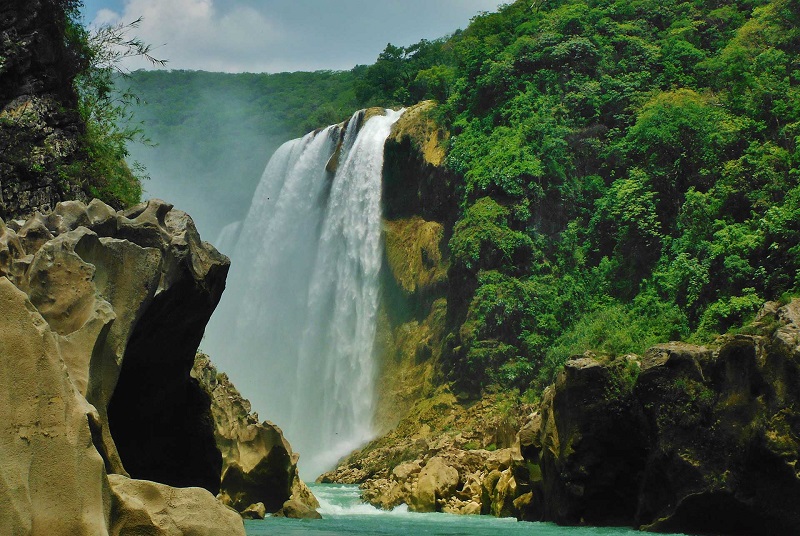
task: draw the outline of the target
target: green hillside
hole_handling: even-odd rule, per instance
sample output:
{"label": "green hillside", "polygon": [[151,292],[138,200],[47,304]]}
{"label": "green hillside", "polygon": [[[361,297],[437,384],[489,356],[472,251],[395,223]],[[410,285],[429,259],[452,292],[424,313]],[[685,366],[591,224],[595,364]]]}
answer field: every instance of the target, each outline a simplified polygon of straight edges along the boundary
{"label": "green hillside", "polygon": [[798,290],[800,260],[800,2],[793,0],[684,1],[680,0],[524,0],[475,18],[469,28],[447,39],[404,47],[389,46],[357,79],[356,88],[363,103],[408,104],[427,97],[441,101],[436,118],[452,134],[446,165],[460,177],[455,228],[449,243],[452,253],[450,311],[452,330],[445,354],[449,375],[467,387],[546,385],[569,354],[591,349],[613,353],[640,352],[652,343],[673,339],[705,340],[736,325],[755,313],[762,302]]}

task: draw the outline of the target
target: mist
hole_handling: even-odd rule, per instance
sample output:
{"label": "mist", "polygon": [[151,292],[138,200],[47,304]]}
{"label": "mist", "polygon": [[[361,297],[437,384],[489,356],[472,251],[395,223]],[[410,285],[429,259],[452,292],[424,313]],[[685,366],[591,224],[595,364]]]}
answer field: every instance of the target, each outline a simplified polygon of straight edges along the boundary
{"label": "mist", "polygon": [[254,192],[269,158],[282,143],[320,125],[344,119],[356,108],[352,95],[352,73],[288,73],[273,75],[212,73],[189,71],[138,71],[120,82],[121,89],[129,90],[141,99],[133,109],[132,124],[141,126],[152,144],[137,143],[130,146],[130,160],[144,165],[150,178],[143,182],[144,198],[162,198],[192,216],[203,239],[218,244],[224,227],[245,218]]}

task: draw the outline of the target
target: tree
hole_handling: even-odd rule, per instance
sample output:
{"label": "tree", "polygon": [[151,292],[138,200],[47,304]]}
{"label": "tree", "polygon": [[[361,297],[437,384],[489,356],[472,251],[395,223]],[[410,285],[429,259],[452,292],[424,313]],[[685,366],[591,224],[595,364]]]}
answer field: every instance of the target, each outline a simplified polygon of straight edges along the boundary
{"label": "tree", "polygon": [[128,24],[103,25],[92,31],[87,30],[80,22],[80,9],[83,4],[80,0],[61,0],[64,6],[65,20],[65,34],[68,46],[73,51],[79,68],[73,82],[79,97],[78,110],[85,123],[85,131],[81,139],[84,157],[61,171],[62,179],[82,185],[90,194],[120,208],[138,202],[141,196],[141,180],[147,177],[144,168],[134,162],[132,170],[124,160],[129,155],[127,144],[133,141],[147,141],[139,125],[132,125],[130,107],[138,98],[128,91],[120,92],[116,88],[118,77],[128,75],[121,62],[130,57],[143,57],[155,65],[163,65],[167,62],[151,55],[151,46],[128,34],[139,26],[141,18]]}

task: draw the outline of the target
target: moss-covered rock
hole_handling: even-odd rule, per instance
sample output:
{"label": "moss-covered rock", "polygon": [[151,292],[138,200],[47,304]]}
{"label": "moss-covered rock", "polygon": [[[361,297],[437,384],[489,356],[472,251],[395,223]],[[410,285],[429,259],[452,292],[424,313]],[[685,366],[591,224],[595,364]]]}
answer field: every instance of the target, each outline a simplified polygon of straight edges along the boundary
{"label": "moss-covered rock", "polygon": [[[794,534],[800,530],[800,474],[797,470],[800,447],[800,299],[781,307],[768,303],[747,335],[724,336],[711,348],[675,343],[654,346],[639,361],[631,357],[616,360],[581,355],[569,361],[553,386],[547,388],[539,411],[521,431],[521,450],[526,460],[541,471],[541,482],[532,483],[533,495],[522,516],[528,519],[544,519],[566,524],[627,524],[650,530],[734,534]],[[620,364],[639,362],[640,368]]]}
{"label": "moss-covered rock", "polygon": [[440,222],[422,220],[418,215],[411,218],[385,221],[384,233],[387,263],[393,277],[403,292],[409,295],[420,293],[429,294],[446,283],[448,265],[446,252],[444,246],[444,227]]}
{"label": "moss-covered rock", "polygon": [[395,124],[385,146],[382,199],[384,214],[389,220],[417,215],[423,218],[448,224],[455,219],[454,177],[444,168],[445,144],[448,135],[436,122],[432,114],[436,104],[430,100],[408,108]]}

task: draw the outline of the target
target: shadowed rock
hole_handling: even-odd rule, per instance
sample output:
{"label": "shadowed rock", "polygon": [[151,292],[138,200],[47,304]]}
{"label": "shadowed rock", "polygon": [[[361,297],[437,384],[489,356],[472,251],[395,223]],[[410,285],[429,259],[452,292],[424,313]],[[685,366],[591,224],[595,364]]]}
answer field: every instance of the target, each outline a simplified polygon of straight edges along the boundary
{"label": "shadowed rock", "polygon": [[800,444],[800,299],[781,307],[768,303],[748,332],[753,334],[722,337],[716,350],[677,342],[650,348],[634,368],[635,357],[615,360],[581,355],[569,361],[555,383],[545,393],[541,407],[520,433],[521,451],[530,465],[541,469],[541,482],[534,483],[531,500],[519,515],[525,519],[550,520],[565,524],[625,524],[660,532],[747,534],[796,534],[800,528],[800,475],[797,471]]}

